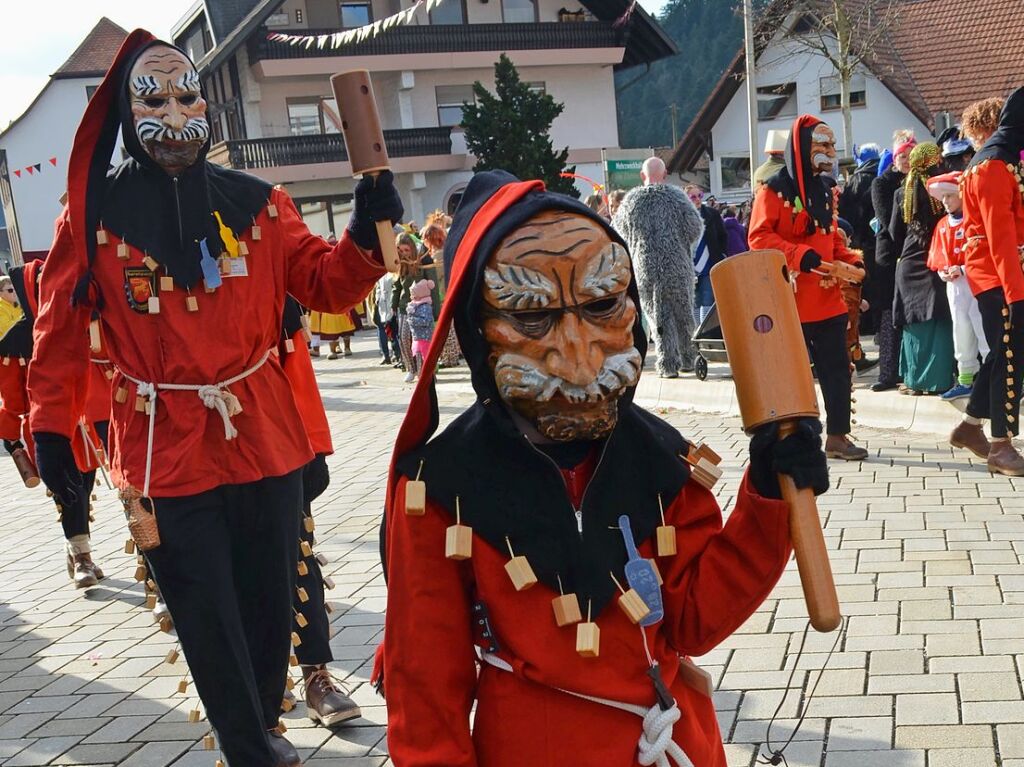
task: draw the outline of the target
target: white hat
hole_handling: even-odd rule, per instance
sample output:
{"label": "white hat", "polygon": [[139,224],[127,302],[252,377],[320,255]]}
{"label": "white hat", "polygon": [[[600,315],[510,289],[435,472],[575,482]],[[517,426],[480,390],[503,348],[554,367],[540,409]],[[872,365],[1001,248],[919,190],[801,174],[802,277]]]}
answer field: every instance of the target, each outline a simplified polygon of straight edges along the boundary
{"label": "white hat", "polygon": [[767,134],[766,144],[764,149],[765,153],[784,153],[790,136],[790,130],[770,129]]}

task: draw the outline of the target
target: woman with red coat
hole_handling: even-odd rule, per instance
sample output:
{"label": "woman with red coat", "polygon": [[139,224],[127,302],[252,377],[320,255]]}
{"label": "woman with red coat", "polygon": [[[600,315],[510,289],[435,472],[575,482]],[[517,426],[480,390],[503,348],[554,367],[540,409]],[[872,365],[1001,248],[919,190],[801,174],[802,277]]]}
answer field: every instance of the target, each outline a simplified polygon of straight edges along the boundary
{"label": "woman with red coat", "polygon": [[[708,679],[686,656],[705,654],[740,626],[765,599],[791,556],[788,511],[779,494],[775,471],[792,474],[800,486],[828,487],[818,421],[804,421],[797,435],[779,442],[772,428],[754,435],[750,466],[726,525],[713,494],[691,478],[686,459],[688,445],[674,428],[632,403],[647,341],[637,316],[638,295],[625,244],[603,219],[579,201],[545,191],[541,182],[521,182],[501,170],[477,174],[466,189],[445,248],[449,289],[427,359],[395,447],[382,542],[388,586],[382,680],[388,707],[388,747],[395,767],[599,767],[646,764],[726,767]],[[478,401],[436,437],[438,409],[432,374],[452,321],[471,371]]]}
{"label": "woman with red coat", "polygon": [[[965,447],[986,460],[990,471],[1012,476],[1024,476],[1024,459],[1010,441],[1019,431],[1022,372],[1021,365],[1024,361],[1024,273],[1020,257],[1024,249],[1024,181],[1022,174],[1022,153],[1024,149],[1024,88],[1019,88],[1010,95],[1003,107],[998,129],[984,144],[961,179],[966,244],[965,257],[966,276],[978,303],[985,335],[990,348],[977,376],[964,420],[952,432],[950,440],[955,447]],[[985,438],[982,426],[983,419],[990,419],[991,445]]]}
{"label": "woman with red coat", "polygon": [[855,445],[847,436],[851,427],[851,388],[850,363],[846,338],[848,315],[838,281],[828,275],[828,267],[835,260],[863,266],[860,255],[847,248],[838,223],[838,189],[823,180],[822,175],[831,172],[835,156],[835,141],[832,129],[816,117],[804,114],[794,122],[786,152],[786,166],[769,179],[755,196],[748,236],[750,249],[774,249],[784,252],[794,280],[795,299],[807,346],[823,396],[827,415],[825,452],[829,457],[847,460],[864,460],[868,451]]}

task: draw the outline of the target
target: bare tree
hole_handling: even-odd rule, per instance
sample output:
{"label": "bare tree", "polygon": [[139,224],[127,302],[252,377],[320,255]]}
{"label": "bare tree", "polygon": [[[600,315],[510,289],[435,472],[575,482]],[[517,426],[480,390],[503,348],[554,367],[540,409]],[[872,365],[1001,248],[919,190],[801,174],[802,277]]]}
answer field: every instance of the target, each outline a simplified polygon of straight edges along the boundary
{"label": "bare tree", "polygon": [[[898,22],[900,0],[794,0],[788,4],[791,10],[798,13],[796,24],[786,38],[787,49],[802,49],[825,58],[833,69],[840,86],[844,148],[847,153],[853,153],[853,139],[851,100],[851,82],[859,67],[890,55],[892,34]],[[775,33],[775,28],[769,27],[771,35]]]}

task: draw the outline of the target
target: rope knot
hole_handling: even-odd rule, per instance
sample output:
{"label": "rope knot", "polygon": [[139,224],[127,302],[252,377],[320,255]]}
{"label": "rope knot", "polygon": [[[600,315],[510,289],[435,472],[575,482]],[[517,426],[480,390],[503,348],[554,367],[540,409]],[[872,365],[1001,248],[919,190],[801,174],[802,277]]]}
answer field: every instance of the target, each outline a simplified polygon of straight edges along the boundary
{"label": "rope knot", "polygon": [[145,382],[137,384],[137,392],[138,396],[144,397],[151,401],[156,397],[156,388],[154,384],[149,382]]}
{"label": "rope knot", "polygon": [[243,412],[239,399],[228,390],[217,385],[204,385],[199,388],[197,393],[206,408],[217,411],[221,417],[224,425],[225,439],[229,441],[237,437],[238,432],[230,418]]}
{"label": "rope knot", "polygon": [[643,717],[643,730],[640,738],[638,760],[643,767],[670,767],[669,754],[675,756],[674,751],[679,750],[672,741],[673,729],[675,724],[682,716],[677,704],[673,701],[673,706],[667,710],[663,710],[657,705],[651,707]]}

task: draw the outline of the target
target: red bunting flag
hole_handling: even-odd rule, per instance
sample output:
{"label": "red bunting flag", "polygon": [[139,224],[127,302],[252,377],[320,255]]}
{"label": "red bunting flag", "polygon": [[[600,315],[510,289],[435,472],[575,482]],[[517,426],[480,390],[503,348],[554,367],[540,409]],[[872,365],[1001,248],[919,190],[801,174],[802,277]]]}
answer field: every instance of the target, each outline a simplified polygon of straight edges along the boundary
{"label": "red bunting flag", "polygon": [[49,160],[50,164],[55,167],[57,166],[57,157],[51,157]]}
{"label": "red bunting flag", "polygon": [[19,169],[15,170],[14,169],[15,176],[19,178],[21,177],[21,172],[23,172]]}
{"label": "red bunting flag", "polygon": [[32,175],[33,173],[33,167],[31,166],[29,166],[24,169],[30,174],[28,175]]}

